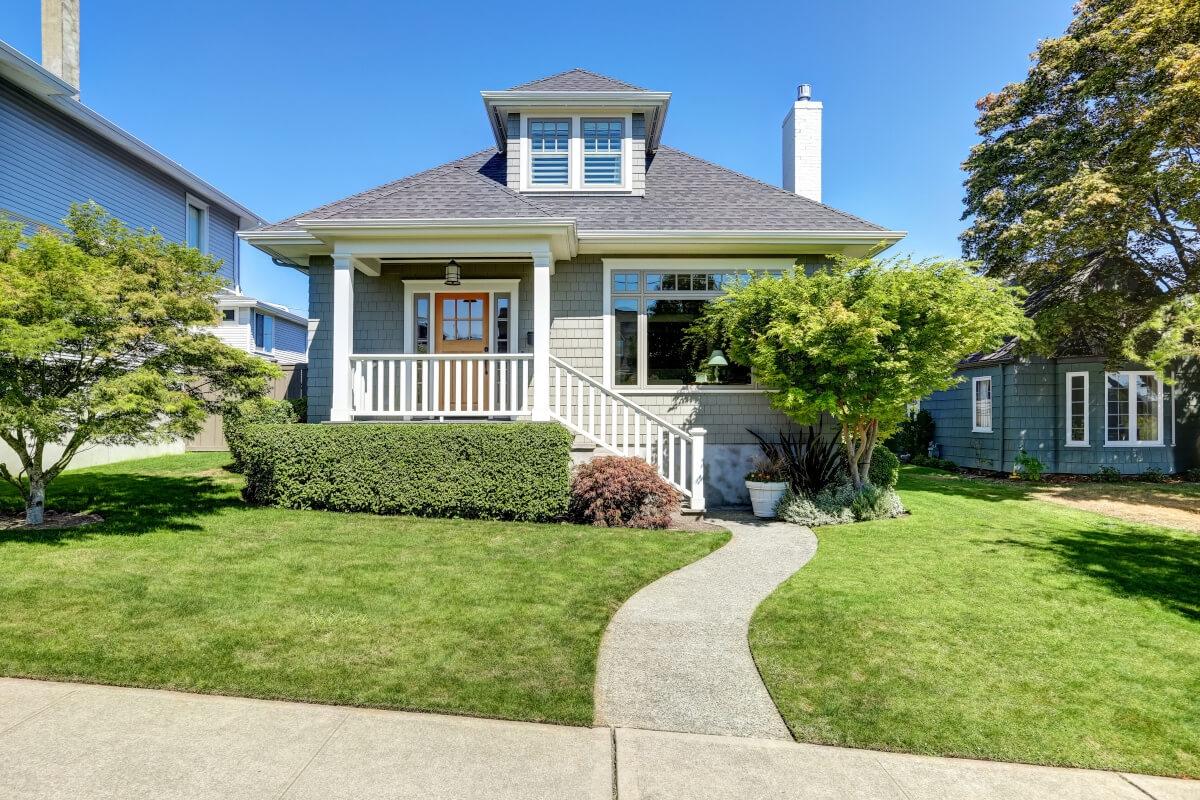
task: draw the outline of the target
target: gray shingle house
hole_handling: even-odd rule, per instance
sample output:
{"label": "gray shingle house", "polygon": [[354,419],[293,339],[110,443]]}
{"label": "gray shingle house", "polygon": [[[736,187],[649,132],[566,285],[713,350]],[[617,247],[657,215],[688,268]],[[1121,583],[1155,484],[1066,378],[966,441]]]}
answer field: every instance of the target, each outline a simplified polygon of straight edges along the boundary
{"label": "gray shingle house", "polygon": [[804,85],[783,122],[784,188],[768,185],[661,143],[671,95],[576,69],[507,89],[481,93],[495,145],[438,167],[241,234],[245,240],[310,277],[310,315],[317,319],[309,356],[309,414],[311,421],[410,420],[467,418],[558,420],[603,451],[643,456],[688,497],[693,508],[741,500],[743,475],[756,448],[744,428],[770,430],[788,425],[747,371],[726,364],[721,352],[692,352],[682,333],[725,283],[748,270],[781,270],[834,253],[867,254],[886,248],[904,236],[821,203],[821,108]]}
{"label": "gray shingle house", "polygon": [[965,467],[1004,472],[1013,471],[1015,459],[1022,449],[1040,459],[1049,473],[1095,474],[1103,465],[1134,476],[1154,467],[1170,475],[1200,464],[1200,379],[1195,364],[1186,365],[1165,381],[1135,363],[1108,368],[1098,356],[1021,357],[1014,341],[994,352],[975,355],[961,365],[959,385],[923,400],[921,406],[932,415],[935,425],[935,444],[941,456]]}

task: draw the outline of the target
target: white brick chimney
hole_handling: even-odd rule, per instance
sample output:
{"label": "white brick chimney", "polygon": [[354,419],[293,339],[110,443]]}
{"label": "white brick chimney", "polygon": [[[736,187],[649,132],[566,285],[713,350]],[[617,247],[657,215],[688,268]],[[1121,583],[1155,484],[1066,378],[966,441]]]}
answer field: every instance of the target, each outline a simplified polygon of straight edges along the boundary
{"label": "white brick chimney", "polygon": [[42,66],[76,88],[77,92],[80,84],[79,23],[79,0],[41,0],[42,38]]}
{"label": "white brick chimney", "polygon": [[821,201],[822,176],[822,102],[811,100],[811,85],[800,84],[797,91],[797,98],[783,123],[782,139],[783,145],[783,186],[787,190],[816,201]]}

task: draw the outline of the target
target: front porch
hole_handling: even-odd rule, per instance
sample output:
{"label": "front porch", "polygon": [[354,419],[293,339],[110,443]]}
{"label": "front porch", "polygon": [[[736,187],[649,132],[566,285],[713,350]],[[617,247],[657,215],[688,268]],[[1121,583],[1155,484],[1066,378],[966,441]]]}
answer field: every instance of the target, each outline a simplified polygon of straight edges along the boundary
{"label": "front porch", "polygon": [[366,260],[333,255],[331,313],[326,320],[331,331],[330,422],[386,421],[513,420],[556,421],[595,445],[600,453],[639,457],[654,465],[662,477],[688,498],[686,505],[695,512],[704,510],[704,430],[677,426],[609,387],[595,376],[568,361],[570,351],[551,352],[551,295],[554,279],[550,258],[496,260],[456,257],[453,274],[434,279],[429,275],[449,268],[447,261]]}

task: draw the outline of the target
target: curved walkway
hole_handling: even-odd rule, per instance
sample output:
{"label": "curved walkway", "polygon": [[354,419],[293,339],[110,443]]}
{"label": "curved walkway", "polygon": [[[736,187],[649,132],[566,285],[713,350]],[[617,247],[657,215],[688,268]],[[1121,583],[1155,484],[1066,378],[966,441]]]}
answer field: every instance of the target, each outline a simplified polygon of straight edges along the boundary
{"label": "curved walkway", "polygon": [[817,539],[809,529],[784,523],[760,521],[746,514],[710,516],[710,521],[728,528],[733,534],[731,541],[714,553],[643,588],[620,608],[607,628],[599,653],[595,695],[597,724],[618,727],[786,739],[792,738],[761,680],[748,646],[749,619],[760,602],[815,554]]}

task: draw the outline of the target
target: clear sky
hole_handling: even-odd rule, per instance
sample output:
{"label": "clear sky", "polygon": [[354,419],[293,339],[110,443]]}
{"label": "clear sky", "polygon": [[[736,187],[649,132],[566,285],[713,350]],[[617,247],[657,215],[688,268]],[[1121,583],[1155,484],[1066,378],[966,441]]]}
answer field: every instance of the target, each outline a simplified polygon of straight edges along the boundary
{"label": "clear sky", "polygon": [[[673,95],[663,141],[770,183],[781,183],[780,126],[800,82],[812,83],[814,98],[824,101],[824,202],[910,235],[893,250],[918,256],[959,255],[963,160],[974,142],[975,100],[1024,75],[1037,40],[1061,34],[1070,19],[1072,0],[965,0],[630,3],[412,3],[381,0],[232,0],[151,4],[144,0],[81,0],[82,101],[272,221],[490,146],[492,142],[479,94],[578,66]],[[308,304],[305,278],[243,245],[243,289],[255,295],[303,310]],[[0,0],[0,37],[35,59],[40,58],[39,0]]]}

